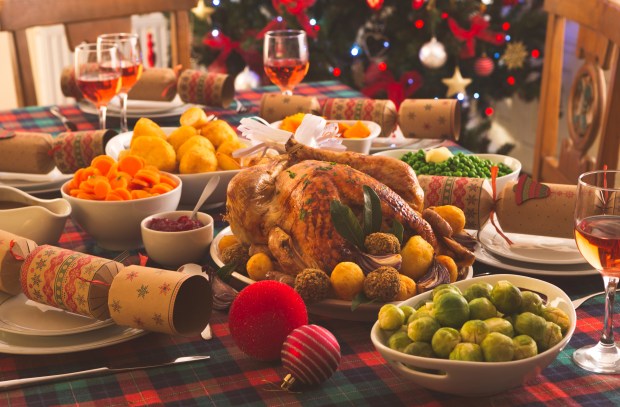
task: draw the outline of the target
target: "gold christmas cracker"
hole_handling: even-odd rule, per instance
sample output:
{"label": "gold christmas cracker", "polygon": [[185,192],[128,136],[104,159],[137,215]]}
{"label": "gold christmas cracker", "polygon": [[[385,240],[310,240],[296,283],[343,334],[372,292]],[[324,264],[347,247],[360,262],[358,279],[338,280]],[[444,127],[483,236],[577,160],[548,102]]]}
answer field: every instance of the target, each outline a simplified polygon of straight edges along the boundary
{"label": "gold christmas cracker", "polygon": [[60,82],[61,90],[62,94],[67,97],[72,97],[78,100],[83,99],[83,95],[80,89],[79,89],[75,80],[75,72],[74,67],[71,66],[63,68],[61,74],[61,78]]}
{"label": "gold christmas cracker", "polygon": [[16,295],[21,292],[20,279],[20,272],[21,266],[26,258],[37,246],[34,241],[24,238],[2,230],[0,230],[0,290],[12,295]]}
{"label": "gold christmas cracker", "polygon": [[398,114],[398,123],[405,138],[418,138],[420,139],[429,138],[437,139],[438,138],[456,140],[459,138],[461,125],[461,112],[459,102],[455,99],[406,99],[400,106]]}
{"label": "gold christmas cracker", "polygon": [[128,99],[158,101],[170,101],[174,99],[177,93],[177,75],[173,69],[169,68],[150,68],[144,70],[141,76],[134,86],[128,94]]}
{"label": "gold christmas cracker", "polygon": [[259,108],[259,116],[270,123],[281,120],[288,116],[298,113],[320,114],[320,104],[316,97],[297,95],[285,95],[278,93],[264,93],[261,98]]}
{"label": "gold christmas cracker", "polygon": [[46,174],[53,170],[55,165],[52,155],[52,149],[53,139],[51,135],[46,133],[22,132],[14,132],[12,136],[7,138],[0,138],[0,172],[7,172],[37,174]]}
{"label": "gold christmas cracker", "polygon": [[477,178],[451,177],[419,175],[418,179],[425,194],[425,206],[455,205],[464,211],[466,219],[466,228],[478,230],[484,227],[492,211],[496,214],[499,225],[504,232],[566,238],[572,238],[574,226],[573,221],[573,213],[575,205],[576,191],[576,185],[550,184],[541,184],[549,188],[548,196],[529,199],[519,203],[516,186],[518,182],[509,182],[502,191],[498,191],[497,198],[494,203],[492,196],[492,189],[488,180]]}
{"label": "gold christmas cracker", "polygon": [[333,120],[365,120],[372,121],[379,124],[382,130],[380,136],[387,137],[396,129],[398,118],[398,114],[396,106],[391,100],[365,99],[359,99],[353,98],[349,99],[343,98],[335,98],[331,99],[327,99],[323,105],[322,114],[326,119]]}
{"label": "gold christmas cracker", "polygon": [[88,167],[94,157],[105,154],[105,144],[118,133],[112,130],[97,130],[93,131],[86,131],[68,132],[60,133],[53,141],[53,158],[56,166],[62,173],[71,174],[81,168]]}
{"label": "gold christmas cracker", "polygon": [[22,265],[20,278],[21,288],[25,295],[31,300],[97,319],[104,320],[110,317],[107,305],[109,287],[112,280],[124,265],[115,261],[47,245],[42,245],[33,250],[26,258]]}
{"label": "gold christmas cracker", "polygon": [[186,103],[191,103],[209,106],[213,106],[226,108],[230,105],[234,97],[234,78],[226,74],[213,73],[187,69],[179,77],[177,83],[177,91],[181,99]]}
{"label": "gold christmas cracker", "polygon": [[199,333],[207,326],[212,310],[212,293],[210,284],[204,276],[134,265],[125,268],[113,279],[108,298],[108,305],[112,319],[119,325],[176,335],[191,336]]}

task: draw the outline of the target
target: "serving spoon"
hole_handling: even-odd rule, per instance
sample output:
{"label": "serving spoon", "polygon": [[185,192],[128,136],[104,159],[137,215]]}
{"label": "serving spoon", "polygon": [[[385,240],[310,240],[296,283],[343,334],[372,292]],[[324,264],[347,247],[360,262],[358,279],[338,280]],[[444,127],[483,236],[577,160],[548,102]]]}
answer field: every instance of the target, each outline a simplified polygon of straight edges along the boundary
{"label": "serving spoon", "polygon": [[214,191],[218,184],[220,180],[220,176],[214,175],[208,182],[205,187],[194,208],[190,217],[191,220],[196,220],[196,216],[198,211]]}

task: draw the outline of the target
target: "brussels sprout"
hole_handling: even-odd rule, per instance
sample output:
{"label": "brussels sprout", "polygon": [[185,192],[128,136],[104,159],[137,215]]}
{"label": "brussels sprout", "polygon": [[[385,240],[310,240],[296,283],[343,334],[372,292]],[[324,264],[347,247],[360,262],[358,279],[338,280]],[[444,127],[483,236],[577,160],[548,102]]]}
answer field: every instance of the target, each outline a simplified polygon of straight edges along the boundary
{"label": "brussels sprout", "polygon": [[456,345],[450,354],[449,357],[450,360],[472,361],[483,362],[484,360],[482,350],[479,344],[463,342]]}
{"label": "brussels sprout", "polygon": [[510,322],[503,318],[497,317],[487,319],[484,321],[489,329],[490,332],[498,332],[503,334],[511,338],[514,336],[514,330],[513,326]]}
{"label": "brussels sprout", "polygon": [[410,339],[414,341],[430,342],[434,334],[440,327],[439,323],[435,319],[428,317],[423,317],[416,319],[409,324],[407,332]]}
{"label": "brussels sprout", "polygon": [[555,323],[560,326],[563,335],[565,335],[570,327],[570,319],[566,313],[560,309],[555,307],[545,307],[540,315],[546,320]]}
{"label": "brussels sprout", "polygon": [[485,337],[490,333],[489,329],[487,325],[484,321],[480,320],[471,320],[464,323],[460,330],[460,334],[463,341],[466,342],[480,344]]}
{"label": "brussels sprout", "polygon": [[388,340],[388,346],[392,349],[401,351],[408,345],[412,342],[408,336],[407,332],[400,330],[390,336]]}
{"label": "brussels sprout", "polygon": [[485,361],[490,362],[503,362],[512,360],[514,355],[514,345],[511,338],[498,332],[490,332],[485,338],[480,345],[482,350]]}
{"label": "brussels sprout", "polygon": [[480,298],[475,298],[469,302],[470,318],[483,320],[497,316],[497,309],[489,299],[484,297],[478,297]]}
{"label": "brussels sprout", "polygon": [[378,316],[378,320],[380,328],[386,330],[393,330],[397,329],[404,324],[405,319],[405,315],[403,311],[394,304],[385,304],[380,308]]}
{"label": "brussels sprout", "polygon": [[404,321],[408,321],[409,317],[416,312],[414,308],[410,306],[406,305],[402,305],[398,307],[403,311],[403,312],[405,316]]}
{"label": "brussels sprout", "polygon": [[562,335],[560,326],[550,321],[546,321],[545,328],[543,331],[542,337],[536,342],[542,351],[546,350],[552,347],[558,343],[562,340]]}
{"label": "brussels sprout", "polygon": [[434,319],[434,317],[431,311],[429,311],[424,308],[423,308],[410,315],[410,316],[407,320],[407,325],[412,322],[416,319],[423,317],[429,317]]}
{"label": "brussels sprout", "polygon": [[402,352],[411,355],[425,357],[435,357],[435,355],[430,344],[426,342],[411,342],[408,346],[404,348]]}
{"label": "brussels sprout", "polygon": [[462,295],[452,292],[447,292],[440,295],[434,302],[434,314],[435,318],[441,325],[456,328],[460,328],[462,324],[469,319],[469,307],[467,302]]}
{"label": "brussels sprout", "polygon": [[525,312],[518,315],[515,320],[515,329],[518,335],[524,334],[528,335],[537,341],[542,339],[546,324],[547,321],[545,319],[530,312]]}
{"label": "brussels sprout", "polygon": [[493,288],[491,284],[484,282],[478,282],[480,283],[475,283],[466,288],[463,292],[463,296],[470,302],[474,299],[479,298],[485,298],[490,299],[492,288]]}
{"label": "brussels sprout", "polygon": [[513,338],[514,350],[514,360],[518,360],[528,358],[537,355],[538,351],[537,345],[533,338],[527,335],[520,335]]}
{"label": "brussels sprout", "polygon": [[522,300],[522,294],[520,290],[510,282],[502,279],[495,284],[491,292],[491,300],[499,311],[505,314],[517,313],[520,308]]}
{"label": "brussels sprout", "polygon": [[444,290],[446,292],[452,292],[457,294],[462,295],[462,294],[461,290],[457,287],[450,284],[441,284],[432,289],[432,297],[434,302],[437,299],[439,295],[443,294]]}
{"label": "brussels sprout", "polygon": [[541,297],[537,293],[530,291],[522,291],[522,300],[519,312],[530,312],[536,315],[540,315],[543,308],[543,301]]}
{"label": "brussels sprout", "polygon": [[436,331],[432,338],[431,342],[432,348],[434,352],[438,357],[443,358],[448,358],[450,354],[456,345],[460,342],[461,338],[460,334],[456,329],[448,327],[443,327]]}

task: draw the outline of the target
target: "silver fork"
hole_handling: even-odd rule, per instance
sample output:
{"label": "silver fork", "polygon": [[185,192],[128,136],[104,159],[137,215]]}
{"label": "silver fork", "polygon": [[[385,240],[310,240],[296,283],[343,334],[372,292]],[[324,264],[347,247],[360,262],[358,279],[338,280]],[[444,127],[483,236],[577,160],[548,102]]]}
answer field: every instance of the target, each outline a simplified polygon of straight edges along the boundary
{"label": "silver fork", "polygon": [[[572,301],[572,303],[575,309],[579,308],[583,303],[592,298],[599,295],[605,294],[605,291],[599,291],[601,292],[594,293],[577,299]],[[618,290],[615,291],[618,292]]]}

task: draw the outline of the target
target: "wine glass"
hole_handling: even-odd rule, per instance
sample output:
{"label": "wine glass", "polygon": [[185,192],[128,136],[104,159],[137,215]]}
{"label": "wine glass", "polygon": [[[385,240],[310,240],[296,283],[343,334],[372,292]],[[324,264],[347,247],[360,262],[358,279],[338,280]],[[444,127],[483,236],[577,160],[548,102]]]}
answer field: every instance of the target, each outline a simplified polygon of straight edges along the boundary
{"label": "wine glass", "polygon": [[288,95],[292,95],[292,91],[297,84],[303,80],[309,68],[309,62],[307,38],[305,31],[301,30],[277,30],[275,31],[269,31],[265,34],[264,41],[263,55],[264,69],[271,82],[280,88],[283,94]]}
{"label": "wine glass", "polygon": [[97,39],[98,44],[110,43],[116,45],[119,50],[121,57],[121,68],[122,74],[121,89],[118,94],[121,104],[121,132],[128,132],[127,117],[127,100],[128,94],[131,89],[139,79],[142,73],[143,67],[142,54],[141,52],[139,38],[137,34],[127,33],[100,34]]}
{"label": "wine glass", "polygon": [[575,240],[581,253],[588,263],[598,270],[602,274],[606,295],[605,302],[604,325],[600,340],[597,344],[583,347],[574,352],[573,359],[577,365],[589,371],[600,373],[620,373],[620,347],[614,342],[613,327],[613,312],[615,292],[620,278],[620,170],[601,170],[581,174],[578,180],[576,209],[574,215],[575,227]]}
{"label": "wine glass", "polygon": [[109,102],[121,89],[121,68],[120,55],[117,47],[113,44],[103,44],[85,43],[76,47],[74,52],[76,84],[85,98],[95,104],[99,113],[99,125],[100,129],[105,129],[106,125],[106,118],[107,106]]}

